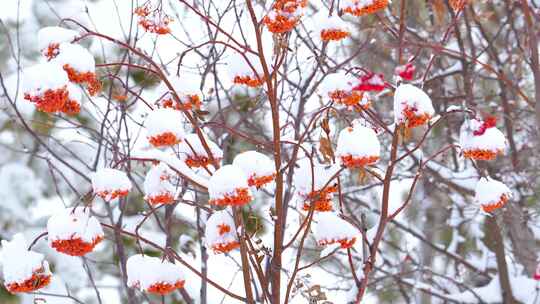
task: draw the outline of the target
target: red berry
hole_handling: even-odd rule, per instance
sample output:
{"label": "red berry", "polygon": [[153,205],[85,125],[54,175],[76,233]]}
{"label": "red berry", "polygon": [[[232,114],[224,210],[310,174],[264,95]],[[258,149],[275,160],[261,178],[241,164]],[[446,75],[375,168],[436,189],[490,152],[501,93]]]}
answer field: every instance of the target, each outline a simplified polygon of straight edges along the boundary
{"label": "red berry", "polygon": [[402,66],[398,66],[395,70],[395,74],[399,75],[402,79],[407,80],[412,80],[414,76],[415,70],[416,69],[412,63],[407,63],[406,65]]}

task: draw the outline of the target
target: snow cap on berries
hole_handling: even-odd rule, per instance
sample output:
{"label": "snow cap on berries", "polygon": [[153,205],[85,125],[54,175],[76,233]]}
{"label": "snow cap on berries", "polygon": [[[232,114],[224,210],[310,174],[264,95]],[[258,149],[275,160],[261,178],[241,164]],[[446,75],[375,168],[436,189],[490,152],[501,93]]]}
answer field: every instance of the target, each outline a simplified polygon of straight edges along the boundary
{"label": "snow cap on berries", "polygon": [[145,124],[147,131],[147,137],[150,143],[155,147],[162,147],[175,145],[183,139],[185,133],[183,124],[184,120],[182,113],[173,109],[166,108],[152,110],[146,119]]}
{"label": "snow cap on berries", "polygon": [[184,287],[185,279],[182,269],[179,265],[160,258],[139,254],[130,257],[126,263],[126,268],[128,279],[127,283],[129,287],[137,288],[144,292],[161,295],[165,295],[170,293],[177,289]]}
{"label": "snow cap on berries", "polygon": [[321,83],[320,88],[320,92],[323,98],[329,98],[333,101],[339,104],[342,104],[348,107],[359,105],[364,108],[368,107],[370,103],[369,100],[364,92],[355,91],[354,88],[355,79],[351,75],[344,72],[337,72],[326,76]]}
{"label": "snow cap on berries", "polygon": [[316,222],[315,227],[315,237],[319,245],[327,245],[339,243],[341,248],[349,248],[353,246],[358,235],[357,229],[351,224],[343,219],[333,212],[325,212],[323,213],[317,213],[315,220]]}
{"label": "snow cap on berries", "polygon": [[328,166],[318,163],[315,159],[313,162],[313,170],[310,160],[305,158],[297,161],[298,168],[295,169],[293,180],[295,186],[300,195],[306,195],[314,191],[319,191],[327,184],[327,187],[332,186],[333,182],[329,182],[339,169],[339,167],[334,165]]}
{"label": "snow cap on berries", "polygon": [[150,169],[146,175],[144,182],[144,186],[145,198],[149,203],[154,205],[159,204],[169,204],[174,202],[175,194],[175,187],[171,184],[170,179],[173,175],[167,164],[161,163]]}
{"label": "snow cap on berries", "polygon": [[91,178],[93,190],[97,195],[108,201],[116,198],[126,196],[131,189],[132,188],[132,184],[125,172],[116,169],[108,168],[103,168],[91,174]]}
{"label": "snow cap on berries", "polygon": [[331,94],[337,91],[351,92],[353,88],[354,78],[349,74],[340,71],[340,72],[330,74],[325,77],[319,86],[321,94],[325,97],[331,97]]}
{"label": "snow cap on berries", "polygon": [[57,90],[66,87],[69,82],[68,75],[62,68],[55,64],[47,62],[35,65],[31,67],[27,68],[23,71],[23,89],[25,94],[35,95],[39,95],[48,90]]}
{"label": "snow cap on berries", "polygon": [[80,45],[76,44],[66,43],[62,43],[59,47],[59,53],[56,58],[51,61],[63,67],[68,66],[78,73],[95,73],[95,60],[93,55],[85,48]]}
{"label": "snow cap on berries", "polygon": [[209,181],[209,185],[208,189],[210,198],[209,204],[221,206],[237,206],[246,204],[250,202],[252,198],[248,183],[248,178],[242,170],[241,168],[233,165],[225,165],[218,169],[212,176]]}
{"label": "snow cap on berries", "polygon": [[359,125],[355,125],[357,126],[344,128],[339,134],[336,151],[336,156],[338,156],[342,164],[347,167],[359,167],[376,163],[380,157],[380,143],[374,130],[370,128]]}
{"label": "snow cap on berries", "polygon": [[206,244],[216,253],[225,253],[239,247],[234,220],[232,216],[231,211],[226,209],[227,210],[218,211],[214,212],[207,220],[205,230],[205,236]]}
{"label": "snow cap on berries", "polygon": [[38,64],[24,70],[23,75],[23,87],[24,99],[34,103],[37,109],[43,112],[49,113],[53,113],[61,111],[70,97],[70,93],[68,89],[69,81],[67,73],[60,67],[54,64],[48,62],[46,63]]}
{"label": "snow cap on berries", "polygon": [[[172,108],[176,110],[186,110],[199,109],[202,105],[201,97],[202,93],[200,87],[199,77],[195,77],[192,75],[182,75],[181,77],[177,76],[168,76],[167,78],[174,90],[173,93],[168,87],[165,82],[161,83],[157,91],[163,97],[159,104],[165,108]],[[175,92],[180,100],[180,104],[178,101],[172,94]]]}
{"label": "snow cap on berries", "polygon": [[339,171],[339,166],[333,165],[328,167],[319,163],[314,160],[313,169],[309,159],[303,159],[297,162],[298,168],[296,168],[293,178],[293,181],[298,193],[304,200],[302,209],[306,211],[310,209],[312,204],[315,211],[329,211],[333,210],[332,201],[333,193],[337,191],[335,183],[331,181],[332,177]]}
{"label": "snow cap on berries", "polygon": [[271,159],[267,156],[259,152],[255,151],[247,151],[237,155],[233,161],[233,165],[241,168],[248,178],[248,182],[249,186],[254,186],[258,188],[270,182],[274,179],[275,173],[275,165]]}
{"label": "snow cap on berries", "polygon": [[474,119],[465,121],[461,128],[460,140],[460,144],[465,157],[477,160],[494,160],[498,154],[504,153],[507,141],[503,133],[495,127],[496,122],[494,118],[487,118],[489,119],[482,120]]}
{"label": "snow cap on berries", "polygon": [[240,84],[245,85],[249,87],[257,87],[263,84],[264,78],[264,73],[262,65],[259,57],[251,53],[246,52],[242,55],[236,51],[229,55],[226,61],[227,63],[228,72],[232,79],[235,84]]}
{"label": "snow cap on berries", "polygon": [[[190,167],[204,167],[210,165],[210,159],[197,133],[192,133],[185,136],[184,139],[180,144],[178,149],[181,157],[186,163]],[[223,153],[219,146],[208,138],[204,133],[203,135],[204,139],[210,150],[213,157],[216,161],[220,161],[223,157]]]}
{"label": "snow cap on berries", "polygon": [[51,113],[62,112],[71,115],[79,113],[82,99],[82,94],[79,88],[73,84],[69,82],[68,74],[60,67],[51,63],[45,63],[36,65],[25,70],[23,74],[23,85],[24,99],[34,103],[37,109],[42,112]]}
{"label": "snow cap on berries", "polygon": [[491,212],[499,208],[503,207],[510,198],[511,198],[512,194],[511,190],[503,183],[499,181],[493,179],[489,177],[481,178],[477,183],[475,190],[475,203],[480,204],[481,208],[486,212]]}
{"label": "snow cap on berries", "polygon": [[322,41],[338,41],[343,39],[349,36],[351,31],[347,23],[337,15],[328,16],[326,12],[317,14],[314,18],[316,25],[316,29],[319,36]]}
{"label": "snow cap on berries", "polygon": [[44,255],[33,251],[28,250],[28,245],[24,236],[21,233],[14,235],[11,241],[3,240],[1,242],[0,260],[2,264],[4,285],[10,293],[31,292],[47,286],[50,282],[52,275],[50,272],[48,263],[44,259]]}
{"label": "snow cap on berries", "polygon": [[95,217],[90,215],[90,210],[81,206],[76,208],[67,208],[49,218],[47,225],[48,238],[50,246],[62,253],[74,256],[82,256],[92,251],[97,244],[104,238],[104,233],[99,222]]}
{"label": "snow cap on berries", "polygon": [[396,90],[394,96],[394,108],[395,124],[403,124],[408,128],[413,128],[425,124],[435,113],[430,97],[422,90],[410,84],[400,84]]}

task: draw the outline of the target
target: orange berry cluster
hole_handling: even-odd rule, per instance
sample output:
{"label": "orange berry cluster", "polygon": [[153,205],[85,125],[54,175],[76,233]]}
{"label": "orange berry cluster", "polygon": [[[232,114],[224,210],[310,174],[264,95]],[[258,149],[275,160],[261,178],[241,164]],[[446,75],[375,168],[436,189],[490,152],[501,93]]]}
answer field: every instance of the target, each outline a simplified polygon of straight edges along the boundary
{"label": "orange berry cluster", "polygon": [[160,10],[151,10],[149,5],[143,5],[143,6],[136,8],[134,13],[139,16],[138,24],[147,32],[154,33],[160,35],[170,34],[169,24],[174,20],[166,14],[162,14]]}
{"label": "orange berry cluster", "polygon": [[489,213],[504,206],[509,199],[508,195],[503,193],[499,201],[495,203],[486,204],[482,204],[481,207],[485,212]]}
{"label": "orange berry cluster", "polygon": [[105,190],[107,191],[101,191],[96,193],[96,194],[104,199],[108,199],[112,200],[113,199],[127,196],[129,192],[128,190],[115,190],[111,191]]}
{"label": "orange berry cluster", "polygon": [[[216,254],[229,252],[239,247],[240,245],[238,241],[234,240],[232,241],[217,243],[212,244],[211,247]],[[220,237],[232,231],[232,229],[230,225],[224,223],[217,225],[218,229],[218,233]]]}
{"label": "orange berry cluster", "polygon": [[163,193],[161,194],[148,196],[147,199],[148,202],[153,205],[165,204],[170,204],[174,202],[174,196],[170,193],[166,192],[168,193]]}
{"label": "orange berry cluster", "polygon": [[236,84],[243,84],[248,86],[254,88],[258,87],[262,85],[264,81],[265,80],[261,78],[257,76],[258,77],[244,76],[235,76],[234,80],[232,81]]}
{"label": "orange berry cluster", "polygon": [[226,243],[221,243],[213,244],[211,247],[215,254],[216,253],[226,253],[231,251],[239,247],[240,245],[238,241],[234,241]]}
{"label": "orange berry cluster", "polygon": [[80,237],[63,240],[56,240],[51,243],[51,246],[59,252],[69,255],[74,256],[83,256],[93,250],[95,246],[103,240],[103,237],[99,236],[99,237],[94,238],[92,242],[87,242],[83,241]]}
{"label": "orange berry cluster", "polygon": [[407,120],[406,123],[407,128],[414,128],[425,124],[431,119],[431,115],[430,115],[426,113],[418,114],[418,110],[414,107],[408,106],[408,105],[403,109],[403,113]]}
{"label": "orange berry cluster", "polygon": [[[346,106],[354,106],[359,105],[359,104],[363,97],[363,92],[355,91],[349,91],[349,92],[342,90],[336,90],[328,94],[330,98],[330,99],[335,102]],[[362,108],[365,109],[369,107],[369,104],[365,105],[362,105]]]}
{"label": "orange berry cluster", "polygon": [[298,11],[307,6],[307,0],[277,0],[274,4],[270,13],[263,19],[263,23],[267,26],[269,31],[276,34],[286,33],[292,30],[300,20],[301,15],[302,14]]}
{"label": "orange berry cluster", "polygon": [[231,231],[231,227],[229,225],[225,224],[219,224],[218,227],[218,234],[221,236]]}
{"label": "orange berry cluster", "polygon": [[61,112],[62,112],[69,115],[75,115],[79,113],[81,109],[81,106],[77,101],[71,100],[68,99],[61,110]]}
{"label": "orange berry cluster", "polygon": [[200,109],[202,105],[201,98],[197,95],[188,95],[181,103],[177,102],[171,98],[166,99],[161,103],[163,108],[171,108],[177,110],[182,110],[186,111],[196,109]]}
{"label": "orange berry cluster", "polygon": [[185,280],[182,280],[178,281],[174,284],[163,282],[156,283],[151,285],[147,290],[148,293],[156,294],[161,295],[165,295],[170,293],[177,289],[183,288],[185,284]]}
{"label": "orange berry cluster", "polygon": [[45,273],[43,266],[33,272],[32,276],[28,279],[21,283],[12,283],[5,286],[8,291],[13,294],[18,293],[22,293],[35,291],[44,287],[48,285],[51,281],[51,274]]}
{"label": "orange berry cluster", "polygon": [[338,191],[337,186],[329,186],[322,190],[312,192],[308,194],[302,208],[305,211],[309,211],[311,206],[310,206],[309,202],[314,205],[314,210],[323,212],[332,211],[333,209],[331,198],[331,194]]}
{"label": "orange berry cluster", "polygon": [[209,204],[217,206],[241,206],[249,203],[252,199],[248,188],[236,188],[234,194],[230,195],[225,194],[222,198],[216,199],[210,199]]}
{"label": "orange berry cluster", "polygon": [[39,111],[49,113],[53,113],[61,111],[69,98],[69,94],[66,87],[62,87],[64,88],[54,90],[50,89],[46,90],[43,94],[34,96],[27,93],[24,95],[24,99],[34,103]]}
{"label": "orange berry cluster", "polygon": [[72,82],[80,84],[86,84],[89,94],[92,96],[96,95],[101,89],[102,85],[97,78],[95,73],[90,72],[86,72],[82,73],[78,72],[67,64],[63,65],[63,69],[67,72],[69,80]]}
{"label": "orange berry cluster", "polygon": [[[195,155],[196,156],[190,156],[186,158],[185,162],[188,167],[192,168],[196,168],[207,167],[211,163],[209,158],[207,157]],[[216,161],[218,161],[221,159],[217,158]]]}
{"label": "orange berry cluster", "polygon": [[154,147],[158,147],[171,146],[176,144],[182,141],[178,138],[177,138],[175,134],[171,132],[164,132],[164,133],[157,135],[149,137],[149,141]]}
{"label": "orange berry cluster", "polygon": [[464,158],[468,158],[476,160],[485,160],[483,161],[494,160],[497,156],[499,154],[503,152],[499,150],[478,149],[472,149],[463,151]]}
{"label": "orange berry cluster", "polygon": [[47,48],[43,53],[44,56],[49,60],[50,60],[56,57],[59,53],[59,43],[50,43]]}
{"label": "orange berry cluster", "polygon": [[345,249],[350,248],[355,244],[356,240],[356,238],[354,237],[350,239],[347,238],[339,239],[322,240],[318,242],[320,246],[321,245],[324,246],[324,245],[328,245],[336,243],[339,243],[341,248]]}
{"label": "orange berry cluster", "polygon": [[364,6],[359,3],[362,0],[357,0],[354,6],[351,6],[344,9],[344,12],[347,13],[351,14],[355,16],[361,16],[374,13],[381,10],[385,9],[388,5],[388,0],[373,0],[371,4],[369,5]]}
{"label": "orange berry cluster", "polygon": [[351,155],[346,155],[341,157],[342,164],[346,167],[349,168],[354,168],[363,167],[369,165],[374,164],[379,160],[379,156],[372,156],[358,157],[354,157]]}
{"label": "orange berry cluster", "polygon": [[264,185],[271,182],[275,178],[275,174],[270,175],[258,177],[257,177],[253,175],[248,178],[248,185],[250,186],[254,186],[258,189]]}
{"label": "orange berry cluster", "polygon": [[24,94],[24,99],[34,103],[39,111],[47,113],[53,113],[60,112],[65,113],[69,115],[74,115],[80,113],[80,105],[77,101],[69,99],[69,93],[66,87],[62,87],[64,88],[54,90],[50,89],[46,90],[43,94],[38,95]]}
{"label": "orange berry cluster", "polygon": [[320,36],[321,36],[321,40],[326,41],[337,41],[341,40],[350,36],[350,33],[346,31],[338,29],[326,29],[321,31]]}

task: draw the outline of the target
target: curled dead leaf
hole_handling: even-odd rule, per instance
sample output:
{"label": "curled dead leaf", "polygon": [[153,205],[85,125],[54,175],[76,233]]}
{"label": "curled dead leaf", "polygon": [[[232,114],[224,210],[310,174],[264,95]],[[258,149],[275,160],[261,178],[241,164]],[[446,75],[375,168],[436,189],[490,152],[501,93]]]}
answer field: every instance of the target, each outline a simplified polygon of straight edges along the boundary
{"label": "curled dead leaf", "polygon": [[323,136],[321,136],[319,140],[319,150],[321,153],[323,157],[325,163],[331,163],[334,158],[334,153],[332,148],[332,144],[328,138]]}

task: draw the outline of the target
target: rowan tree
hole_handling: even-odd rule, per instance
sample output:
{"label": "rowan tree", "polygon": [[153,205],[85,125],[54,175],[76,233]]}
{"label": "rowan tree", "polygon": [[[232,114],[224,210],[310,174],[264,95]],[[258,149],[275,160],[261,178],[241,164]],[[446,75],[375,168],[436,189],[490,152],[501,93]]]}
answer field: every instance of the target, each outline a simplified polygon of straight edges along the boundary
{"label": "rowan tree", "polygon": [[0,71],[0,206],[2,283],[0,298],[3,303],[531,303],[540,303],[538,257],[538,156],[540,121],[540,75],[538,47],[540,8],[539,1],[434,0],[430,1],[340,0],[213,1],[209,0],[67,0],[25,1],[7,0],[6,12],[1,12]]}

